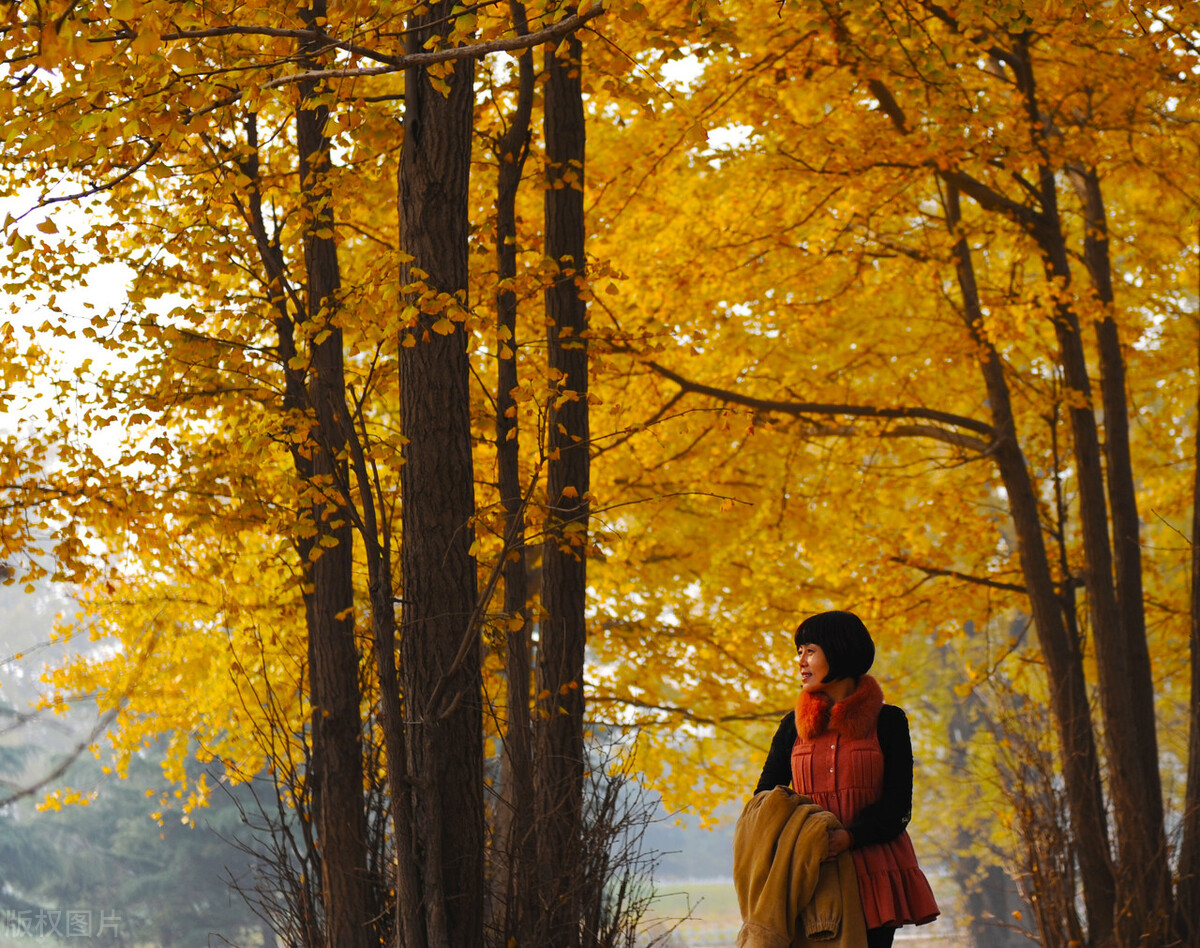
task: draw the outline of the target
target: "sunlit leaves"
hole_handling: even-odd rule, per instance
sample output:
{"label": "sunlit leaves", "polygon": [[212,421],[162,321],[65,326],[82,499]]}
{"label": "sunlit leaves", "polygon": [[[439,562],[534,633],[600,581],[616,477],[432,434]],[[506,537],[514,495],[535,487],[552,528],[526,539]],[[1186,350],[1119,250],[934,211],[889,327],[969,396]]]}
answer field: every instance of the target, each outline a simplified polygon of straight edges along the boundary
{"label": "sunlit leaves", "polygon": [[[1070,168],[1098,168],[1104,183],[1129,381],[1147,557],[1147,585],[1165,721],[1178,721],[1186,687],[1182,641],[1195,372],[1196,191],[1186,174],[1197,154],[1193,11],[1125,5],[961,3],[954,9],[875,3],[617,3],[587,46],[589,275],[593,416],[590,707],[595,719],[646,727],[638,746],[647,775],[666,786],[670,803],[701,808],[749,789],[773,721],[794,700],[789,633],[804,612],[832,605],[858,609],[877,636],[887,694],[940,728],[927,706],[994,685],[1037,696],[1040,658],[1026,637],[1009,644],[1007,620],[1024,605],[1014,538],[983,433],[877,417],[771,411],[768,402],[928,408],[987,424],[991,419],[974,340],[962,319],[951,253],[959,233],[969,240],[980,278],[983,337],[997,349],[1013,382],[1014,409],[1062,584],[1082,570],[1065,412],[1073,403],[1056,370],[1053,307],[1067,301],[1087,324],[1100,310],[1077,263],[1085,235]],[[3,281],[8,294],[56,293],[42,340],[88,337],[124,362],[92,365],[58,389],[53,425],[3,443],[4,485],[41,483],[20,498],[26,516],[3,520],[4,558],[49,534],[63,575],[87,584],[85,605],[112,652],[61,671],[57,686],[128,700],[117,748],[127,754],[147,731],[181,729],[220,755],[254,766],[272,736],[265,707],[292,728],[305,718],[301,564],[294,542],[319,535],[307,508],[329,502],[338,485],[299,482],[292,457],[311,457],[312,416],[283,402],[289,370],[302,376],[327,324],[297,325],[293,352],[280,347],[278,323],[297,309],[309,215],[297,199],[293,119],[294,22],[277,4],[116,3],[74,6],[60,28],[17,26],[5,35],[3,176],[54,199],[105,183],[90,219],[75,211],[5,223]],[[446,334],[463,327],[473,359],[479,558],[484,570],[502,554],[502,521],[493,484],[495,353],[519,360],[515,405],[524,484],[538,476],[547,405],[571,397],[542,363],[540,297],[555,269],[542,258],[540,156],[536,139],[519,205],[516,339],[495,329],[493,150],[515,101],[513,60],[496,55],[478,69],[471,290],[466,299],[400,283],[394,183],[403,81],[399,74],[332,83],[323,94],[337,148],[329,177],[340,256],[348,385],[386,496],[394,497],[403,439],[396,425],[395,352]],[[1054,169],[1078,279],[1050,281],[1017,209],[1037,210],[1028,188],[1043,161]],[[341,3],[331,11],[328,33],[396,55],[405,4]],[[1045,115],[1028,115],[1015,91],[1011,66],[988,51],[1030,23]],[[87,313],[64,296],[98,261],[123,260],[134,274],[127,302],[90,297]],[[493,38],[510,29],[504,9],[461,7],[441,44]],[[4,404],[46,357],[8,326],[3,335]],[[967,194],[960,232],[947,228],[937,173],[967,174],[1003,214]],[[687,393],[655,368],[759,400],[758,407]],[[534,490],[528,533],[538,539],[549,499]],[[486,640],[499,649],[512,618],[489,613]],[[347,68],[366,62],[354,49],[336,48],[327,64]],[[492,696],[504,695],[495,653],[484,669]],[[262,245],[280,251],[280,273],[263,272]],[[942,736],[924,734],[931,758]]]}

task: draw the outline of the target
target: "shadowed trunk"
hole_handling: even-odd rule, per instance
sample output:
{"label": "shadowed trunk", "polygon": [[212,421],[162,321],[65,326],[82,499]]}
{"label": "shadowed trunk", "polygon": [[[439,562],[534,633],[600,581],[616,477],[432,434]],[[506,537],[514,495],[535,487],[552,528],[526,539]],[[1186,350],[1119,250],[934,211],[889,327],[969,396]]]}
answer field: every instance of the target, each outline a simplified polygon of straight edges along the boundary
{"label": "shadowed trunk", "polygon": [[[1054,326],[1059,345],[1059,361],[1070,396],[1069,412],[1079,495],[1079,518],[1087,564],[1088,605],[1096,648],[1100,703],[1105,723],[1106,763],[1118,849],[1115,910],[1117,942],[1122,945],[1163,944],[1170,908],[1170,888],[1154,712],[1154,692],[1144,628],[1126,624],[1127,615],[1143,608],[1128,578],[1114,584],[1114,568],[1130,571],[1139,561],[1129,550],[1131,535],[1136,546],[1136,514],[1126,434],[1127,425],[1123,365],[1114,333],[1101,332],[1101,362],[1107,377],[1104,393],[1106,431],[1112,443],[1107,485],[1088,369],[1077,315],[1064,297],[1055,305]],[[1028,229],[1041,250],[1047,277],[1065,289],[1072,282],[1069,258],[1061,223],[1056,177],[1046,147],[1027,33],[1015,38],[1013,69],[1034,135],[1034,145],[1043,153],[1037,188],[1040,209]],[[1113,517],[1123,558],[1115,562],[1109,535],[1109,501],[1106,486],[1116,499]],[[1102,233],[1090,234],[1089,262],[1097,262]],[[1102,225],[1102,213],[1095,210],[1090,225]],[[1118,586],[1125,602],[1118,602]]]}
{"label": "shadowed trunk", "polygon": [[[529,696],[531,668],[524,502],[520,475],[517,406],[513,393],[518,384],[517,296],[510,287],[497,293],[498,347],[498,372],[496,406],[497,485],[505,514],[506,553],[503,568],[504,599],[503,614],[509,619],[505,639],[507,690],[500,810],[496,832],[506,850],[497,885],[503,895],[503,943],[531,944],[536,903],[530,882],[535,878],[532,735]],[[520,55],[518,99],[509,128],[494,148],[498,161],[496,246],[498,278],[502,287],[517,275],[516,199],[530,145],[530,126],[535,79],[532,49]],[[519,34],[528,32],[523,4],[512,3],[514,26]]]}
{"label": "shadowed trunk", "polygon": [[[345,435],[336,407],[344,404],[342,333],[336,322],[340,278],[337,251],[333,236],[333,212],[325,177],[330,162],[329,141],[324,132],[329,110],[312,102],[323,86],[311,79],[299,85],[301,102],[296,119],[300,186],[306,215],[304,241],[307,282],[307,331],[312,339],[307,401],[315,417],[309,505],[316,535],[305,556],[312,592],[305,596],[312,708],[313,759],[316,781],[315,819],[321,856],[323,905],[328,942],[341,948],[373,948],[377,941],[370,921],[375,914],[367,868],[367,833],[362,784],[361,720],[358,653],[354,637],[351,521],[342,492],[348,481],[344,459]],[[322,0],[300,13],[309,26],[327,14]],[[301,51],[309,69],[319,68],[315,50],[308,44]]]}
{"label": "shadowed trunk", "polygon": [[[476,598],[476,566],[471,552],[474,508],[465,316],[468,275],[468,182],[473,112],[473,62],[461,60],[444,79],[449,95],[435,89],[426,70],[414,66],[406,71],[404,137],[399,175],[400,246],[413,259],[401,269],[405,303],[411,307],[412,327],[402,330],[399,365],[402,434],[407,438],[401,471],[402,515],[402,600],[401,653],[409,771],[414,789],[412,820],[416,861],[421,867],[427,945],[431,948],[473,948],[483,941],[483,852],[484,828],[480,635],[471,620]],[[438,3],[409,19],[408,50],[417,53],[435,34],[449,32],[451,3]]]}
{"label": "shadowed trunk", "polygon": [[1122,854],[1121,872],[1129,876],[1126,886],[1132,891],[1138,922],[1126,936],[1127,943],[1137,943],[1147,931],[1164,938],[1170,914],[1171,891],[1158,756],[1153,679],[1145,622],[1139,518],[1130,444],[1125,362],[1113,313],[1114,298],[1105,209],[1098,175],[1093,168],[1079,175],[1085,223],[1084,258],[1092,286],[1104,308],[1104,317],[1094,323],[1101,371],[1100,385],[1105,434],[1104,445],[1109,508],[1111,512],[1117,610],[1120,638],[1118,650],[1108,657],[1121,666],[1110,679],[1112,685],[1128,692],[1128,697],[1113,706],[1118,717],[1114,722],[1106,713],[1106,729],[1113,734],[1113,753],[1134,754],[1128,763],[1136,795],[1120,799],[1114,782],[1114,806],[1118,815],[1123,807],[1132,806],[1137,825],[1127,834],[1138,841],[1136,850]]}
{"label": "shadowed trunk", "polygon": [[[980,364],[996,431],[995,458],[1005,487],[1018,542],[1018,553],[1040,647],[1046,662],[1053,710],[1060,727],[1064,774],[1075,832],[1084,897],[1094,943],[1103,941],[1111,930],[1114,883],[1107,844],[1108,834],[1097,752],[1079,638],[1069,632],[1051,570],[1041,526],[1037,492],[1021,449],[1002,359],[983,333],[983,318],[970,250],[964,237],[955,244],[957,274],[963,300],[963,316],[981,355]],[[946,203],[948,223],[953,231],[961,220],[958,190],[948,185]]]}
{"label": "shadowed trunk", "polygon": [[575,885],[582,828],[583,741],[586,562],[588,519],[589,455],[587,312],[576,281],[583,276],[585,266],[583,188],[585,129],[580,77],[581,43],[574,35],[546,52],[545,125],[547,176],[544,204],[547,255],[558,269],[553,283],[546,291],[549,361],[559,387],[548,417],[547,536],[543,551],[542,596],[543,611],[538,660],[540,733],[536,790],[538,821],[538,878],[542,930],[536,943],[571,948],[579,943],[580,897]]}
{"label": "shadowed trunk", "polygon": [[1187,780],[1184,803],[1176,901],[1176,929],[1185,948],[1200,948],[1200,393],[1198,391],[1195,427],[1191,561],[1190,653],[1191,665],[1190,710]]}

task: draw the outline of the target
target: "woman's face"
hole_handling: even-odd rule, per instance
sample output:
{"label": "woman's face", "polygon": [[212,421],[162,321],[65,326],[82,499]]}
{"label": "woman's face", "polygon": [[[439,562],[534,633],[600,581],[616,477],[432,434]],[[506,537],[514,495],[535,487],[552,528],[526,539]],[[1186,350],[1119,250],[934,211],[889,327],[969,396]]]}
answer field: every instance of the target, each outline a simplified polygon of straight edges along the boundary
{"label": "woman's face", "polygon": [[807,643],[799,646],[798,653],[802,690],[807,693],[824,691],[831,682],[824,682],[829,673],[829,664],[822,649],[818,645]]}

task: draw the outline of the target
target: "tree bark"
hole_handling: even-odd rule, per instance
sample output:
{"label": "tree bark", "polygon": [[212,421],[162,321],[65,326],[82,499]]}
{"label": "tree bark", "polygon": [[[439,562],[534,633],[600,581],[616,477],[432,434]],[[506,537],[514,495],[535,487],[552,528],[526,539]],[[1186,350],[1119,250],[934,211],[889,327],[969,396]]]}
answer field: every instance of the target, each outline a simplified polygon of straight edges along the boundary
{"label": "tree bark", "polygon": [[538,809],[539,883],[543,931],[536,943],[571,948],[579,943],[579,895],[575,884],[582,820],[585,617],[589,471],[587,308],[578,291],[585,267],[583,184],[585,149],[585,127],[580,75],[582,43],[573,35],[546,53],[545,126],[547,177],[544,202],[546,253],[557,269],[554,282],[546,291],[549,361],[559,386],[548,416],[547,535],[543,550],[542,601],[543,609],[538,662],[540,735],[536,792]]}
{"label": "tree bark", "polygon": [[[963,317],[982,355],[980,362],[996,433],[994,454],[1008,497],[1018,544],[1018,553],[1041,650],[1045,660],[1052,707],[1060,729],[1064,774],[1078,852],[1083,893],[1088,914],[1091,943],[1103,943],[1111,933],[1115,887],[1107,844],[1108,830],[1080,641],[1068,631],[1044,542],[1035,487],[1022,452],[1001,357],[983,333],[983,318],[973,265],[966,237],[960,237],[955,246],[956,268],[963,299]],[[946,203],[949,227],[956,230],[961,219],[957,188],[949,184]]]}
{"label": "tree bark", "polygon": [[[1190,652],[1191,666],[1189,739],[1188,746],[1188,768],[1182,819],[1181,843],[1176,894],[1176,929],[1184,948],[1200,948],[1200,391],[1198,391],[1194,441],[1195,449],[1193,483],[1191,566]],[[1200,366],[1200,349],[1197,362]]]}
{"label": "tree bark", "polygon": [[[340,279],[337,251],[333,236],[333,212],[325,176],[330,163],[329,139],[325,136],[328,108],[313,103],[321,84],[309,80],[301,85],[296,120],[300,190],[306,215],[304,241],[307,280],[305,317],[312,340],[307,399],[314,416],[310,512],[317,534],[306,564],[313,593],[305,597],[309,639],[309,666],[313,729],[313,758],[319,802],[316,812],[327,942],[342,948],[370,948],[377,940],[370,921],[375,915],[367,869],[367,831],[362,786],[362,765],[359,658],[354,636],[351,525],[343,493],[348,481],[344,459],[345,435],[336,407],[344,402],[342,334],[336,320]],[[300,14],[309,26],[326,15],[324,0],[316,0]],[[320,65],[310,44],[301,49],[302,56],[313,70]]]}
{"label": "tree bark", "polygon": [[[1165,936],[1170,888],[1153,708],[1154,692],[1144,634],[1139,638],[1126,627],[1114,582],[1114,558],[1109,536],[1108,499],[1092,392],[1077,315],[1067,301],[1061,298],[1054,311],[1054,326],[1060,349],[1059,360],[1071,398],[1068,414],[1072,430],[1081,526],[1086,560],[1089,613],[1095,640],[1100,699],[1105,724],[1106,760],[1118,848],[1116,902],[1117,936],[1119,945],[1159,944]],[[1061,224],[1055,175],[1044,146],[1037,193],[1041,207],[1030,232],[1042,252],[1047,278],[1067,289],[1072,277]],[[1034,130],[1042,126],[1027,35],[1021,35],[1014,46],[1013,69],[1026,104],[1027,119]],[[1109,379],[1113,418],[1106,418],[1106,426],[1127,424],[1122,368],[1117,379]],[[1128,535],[1128,499],[1119,485],[1121,524]],[[1141,601],[1125,604],[1126,610],[1141,609]],[[1127,475],[1120,470],[1108,472],[1119,480]],[[1041,132],[1034,132],[1036,146],[1041,147]],[[1119,345],[1114,357],[1120,362]]]}
{"label": "tree bark", "polygon": [[[1126,751],[1136,748],[1138,754],[1130,763],[1139,792],[1137,839],[1142,841],[1131,862],[1122,857],[1121,872],[1130,876],[1130,886],[1141,891],[1139,914],[1146,916],[1141,929],[1129,932],[1133,939],[1140,939],[1146,930],[1164,937],[1171,910],[1170,870],[1167,855],[1154,704],[1153,676],[1146,632],[1138,507],[1130,447],[1125,367],[1117,325],[1113,317],[1114,298],[1105,209],[1098,175],[1093,168],[1081,174],[1085,225],[1084,260],[1093,288],[1104,307],[1104,317],[1094,323],[1101,371],[1100,387],[1103,409],[1108,500],[1111,512],[1117,607],[1121,637],[1120,652],[1107,658],[1120,664],[1113,677],[1129,690],[1128,707],[1131,716],[1117,723],[1106,719],[1107,729],[1120,726]],[[1118,813],[1124,804],[1114,798]]]}
{"label": "tree bark", "polygon": [[412,822],[412,787],[407,770],[407,740],[395,654],[396,644],[395,599],[391,571],[391,537],[386,523],[379,520],[377,498],[382,499],[382,488],[369,466],[365,430],[361,436],[353,429],[348,412],[344,411],[349,448],[360,498],[360,527],[367,564],[372,623],[372,643],[379,684],[380,721],[386,758],[386,776],[395,853],[394,937],[396,946],[420,946],[425,942],[424,919],[421,910],[420,870],[416,861]]}
{"label": "tree bark", "polygon": [[[484,826],[480,634],[471,621],[476,599],[476,566],[471,552],[474,508],[465,313],[468,278],[468,185],[473,117],[473,62],[461,61],[445,79],[448,95],[433,87],[426,69],[414,67],[406,71],[404,133],[399,175],[400,248],[413,258],[401,271],[405,301],[412,309],[412,327],[402,331],[399,365],[402,432],[407,440],[401,471],[402,513],[402,597],[401,654],[410,774],[414,784],[413,829],[422,879],[427,944],[433,948],[472,948],[483,943],[483,868]],[[415,53],[450,26],[452,3],[441,1],[409,19],[408,50]]]}
{"label": "tree bark", "polygon": [[[518,408],[513,394],[518,384],[517,363],[517,297],[509,282],[517,275],[516,200],[528,151],[535,76],[532,50],[524,50],[519,60],[518,100],[507,132],[498,140],[495,151],[498,161],[496,245],[498,276],[502,288],[496,297],[499,336],[496,423],[498,488],[505,515],[506,552],[503,567],[504,613],[508,621],[505,642],[507,688],[506,723],[501,780],[503,819],[499,821],[508,857],[503,870],[504,916],[504,943],[531,944],[536,905],[529,881],[535,877],[533,770],[531,718],[529,706],[531,666],[524,500],[519,467]],[[519,35],[528,32],[524,4],[512,3],[514,25]]]}

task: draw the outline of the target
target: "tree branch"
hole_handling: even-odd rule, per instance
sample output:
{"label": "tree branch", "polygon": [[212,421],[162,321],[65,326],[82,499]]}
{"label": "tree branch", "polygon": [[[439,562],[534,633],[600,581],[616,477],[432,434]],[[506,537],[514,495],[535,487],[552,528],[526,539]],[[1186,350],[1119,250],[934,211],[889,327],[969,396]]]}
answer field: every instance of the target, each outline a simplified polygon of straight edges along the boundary
{"label": "tree branch", "polygon": [[[944,180],[957,186],[961,192],[969,196],[986,210],[1000,213],[1031,232],[1039,220],[1039,215],[1032,209],[1009,198],[970,175],[960,171],[943,171],[938,172]],[[867,79],[868,88],[878,101],[881,111],[886,114],[899,134],[908,135],[910,131],[904,111],[888,87],[878,78]],[[928,160],[927,165],[934,167],[934,163]]]}
{"label": "tree branch", "polygon": [[898,132],[903,135],[907,135],[909,131],[905,114],[890,90],[879,79],[873,78],[867,81],[868,87],[879,103],[881,109],[890,119]]}
{"label": "tree branch", "polygon": [[777,720],[783,712],[778,709],[742,714],[711,717],[700,715],[684,707],[659,704],[642,701],[629,697],[620,697],[593,693],[588,696],[589,705],[607,704],[625,706],[660,712],[676,716],[693,723],[714,726],[721,726],[733,723],[767,720]]}
{"label": "tree branch", "polygon": [[[887,438],[926,438],[939,441],[983,455],[990,453],[994,444],[973,436],[933,425],[913,424],[892,425],[875,436]],[[841,437],[846,438],[859,436],[863,433],[852,424],[818,424],[805,427],[798,432],[801,436],[813,438]]]}
{"label": "tree branch", "polygon": [[111,180],[94,185],[80,192],[54,197],[43,196],[35,205],[15,219],[19,221],[34,210],[59,203],[81,200],[114,188],[134,175],[148,164],[161,149],[163,142],[153,142],[144,156],[123,172]]}
{"label": "tree branch", "polygon": [[1032,209],[1009,198],[968,174],[960,171],[943,171],[941,177],[958,188],[960,192],[970,197],[985,210],[998,212],[1030,231],[1039,222],[1039,215]]}
{"label": "tree branch", "polygon": [[466,45],[447,49],[394,57],[389,64],[375,67],[312,70],[276,78],[264,84],[262,88],[267,89],[299,82],[336,78],[351,78],[390,74],[412,67],[425,67],[439,63],[479,58],[492,53],[521,50],[558,40],[578,30],[592,19],[606,12],[601,5],[579,14],[575,14],[537,32],[488,42]]}
{"label": "tree branch", "polygon": [[1024,594],[1028,591],[1024,585],[1008,583],[968,574],[955,570],[945,569],[928,566],[913,562],[902,556],[892,556],[890,561],[919,571],[930,577],[945,577],[958,579],[967,583],[1002,590]]}
{"label": "tree branch", "polygon": [[919,419],[936,422],[972,431],[992,439],[996,435],[992,426],[976,419],[951,413],[918,407],[900,407],[892,408],[845,404],[770,400],[751,397],[731,390],[714,387],[693,381],[653,361],[646,361],[646,365],[687,392],[703,395],[727,402],[746,406],[760,411],[797,416],[814,415],[845,416],[888,419]]}

